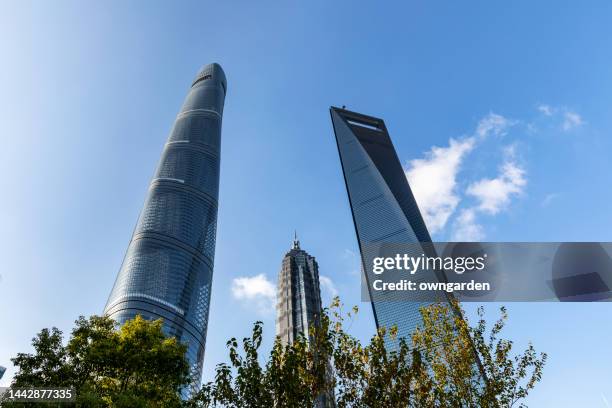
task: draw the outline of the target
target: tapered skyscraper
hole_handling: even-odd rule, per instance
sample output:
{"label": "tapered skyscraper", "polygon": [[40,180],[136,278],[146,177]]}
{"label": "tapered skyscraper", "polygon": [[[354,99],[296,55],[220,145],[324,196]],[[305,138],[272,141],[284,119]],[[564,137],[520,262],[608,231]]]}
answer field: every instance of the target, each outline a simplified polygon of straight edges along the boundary
{"label": "tapered skyscraper", "polygon": [[168,138],[123,262],[105,308],[105,313],[121,323],[138,315],[148,319],[163,318],[165,332],[188,345],[187,355],[195,385],[199,385],[205,348],[215,249],[218,198],[222,114],[227,87],[224,71],[218,64],[211,64],[202,68],[193,82]]}
{"label": "tapered skyscraper", "polygon": [[[331,107],[331,116],[361,255],[362,265],[368,290],[371,291],[371,282],[377,277],[372,273],[371,262],[378,246],[382,244],[405,244],[430,243],[431,239],[383,120],[343,109]],[[398,327],[398,337],[410,338],[411,332],[422,322],[419,309],[425,302],[400,302],[393,299],[385,300],[385,293],[380,293],[372,303],[373,314],[377,327]],[[424,245],[422,252],[430,255],[431,247]],[[387,348],[393,348],[398,344],[388,339]],[[414,256],[421,255],[420,249]]]}

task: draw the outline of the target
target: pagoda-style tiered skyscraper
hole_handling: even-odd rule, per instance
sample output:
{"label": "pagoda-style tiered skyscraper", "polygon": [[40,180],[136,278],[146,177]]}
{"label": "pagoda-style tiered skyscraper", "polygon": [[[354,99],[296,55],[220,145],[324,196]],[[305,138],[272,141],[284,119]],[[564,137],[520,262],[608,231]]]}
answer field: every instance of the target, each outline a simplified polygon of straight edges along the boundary
{"label": "pagoda-style tiered skyscraper", "polygon": [[318,267],[315,258],[300,248],[300,244],[296,236],[291,247],[283,259],[281,269],[278,276],[276,334],[284,344],[291,344],[301,334],[308,336],[308,328],[318,324],[322,308]]}
{"label": "pagoda-style tiered skyscraper", "polygon": [[211,64],[202,68],[193,82],[167,141],[123,262],[105,308],[105,313],[121,323],[138,315],[148,319],[164,318],[164,332],[188,344],[187,356],[195,386],[199,385],[204,357],[214,260],[217,217],[222,113],[227,87],[225,75],[219,64]]}
{"label": "pagoda-style tiered skyscraper", "polygon": [[[302,335],[309,341],[309,328],[314,327],[319,327],[322,307],[318,265],[314,257],[302,250],[296,234],[292,246],[283,259],[278,277],[276,318],[276,334],[280,339],[283,345],[291,344]],[[318,395],[314,403],[314,408],[334,408],[335,406],[333,390],[327,390]]]}

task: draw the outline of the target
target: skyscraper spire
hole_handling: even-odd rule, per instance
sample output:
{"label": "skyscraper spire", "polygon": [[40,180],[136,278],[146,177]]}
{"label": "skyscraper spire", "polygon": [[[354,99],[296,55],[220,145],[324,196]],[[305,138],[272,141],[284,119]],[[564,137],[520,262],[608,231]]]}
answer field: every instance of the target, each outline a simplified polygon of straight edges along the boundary
{"label": "skyscraper spire", "polygon": [[298,231],[294,230],[294,237],[292,249],[300,249],[300,243],[297,237],[297,232]]}

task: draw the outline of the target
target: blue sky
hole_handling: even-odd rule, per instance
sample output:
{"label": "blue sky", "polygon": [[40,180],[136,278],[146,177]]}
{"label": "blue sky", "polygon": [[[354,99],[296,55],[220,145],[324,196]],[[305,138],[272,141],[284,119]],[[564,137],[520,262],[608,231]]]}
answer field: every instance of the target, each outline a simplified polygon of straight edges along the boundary
{"label": "blue sky", "polygon": [[[333,104],[384,118],[436,240],[467,237],[498,241],[610,241],[612,118],[612,47],[612,6],[608,1],[591,2],[588,7],[566,1],[468,2],[412,1],[384,5],[351,1],[265,2],[200,2],[173,4],[166,2],[0,2],[0,184],[0,260],[0,365],[10,365],[9,358],[29,348],[29,340],[41,327],[56,326],[68,332],[78,315],[101,313],[118,270],[167,135],[191,81],[201,64],[220,62],[229,78],[224,118],[218,239],[204,377],[210,380],[215,364],[226,359],[225,340],[246,335],[253,321],[263,319],[268,346],[273,337],[270,289],[296,228],[305,249],[318,258],[327,298],[337,291],[349,306],[360,302],[356,242],[328,111]],[[523,346],[529,341],[550,354],[543,380],[528,401],[533,406],[609,407],[612,402],[612,314],[608,304],[510,303],[507,336]],[[369,306],[361,303],[362,312],[351,330],[365,340],[374,332]],[[9,366],[4,384],[14,372]]]}

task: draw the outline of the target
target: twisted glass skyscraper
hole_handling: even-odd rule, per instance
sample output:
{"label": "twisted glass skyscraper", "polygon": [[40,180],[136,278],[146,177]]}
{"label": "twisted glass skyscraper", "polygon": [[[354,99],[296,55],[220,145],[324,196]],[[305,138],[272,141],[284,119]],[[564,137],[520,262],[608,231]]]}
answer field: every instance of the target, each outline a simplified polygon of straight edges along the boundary
{"label": "twisted glass skyscraper", "polygon": [[165,332],[188,345],[187,356],[195,384],[199,384],[204,356],[215,249],[218,197],[222,114],[227,86],[224,72],[218,64],[211,64],[202,68],[195,78],[167,141],[123,262],[105,308],[105,312],[120,323],[139,315],[147,319],[163,318]]}

